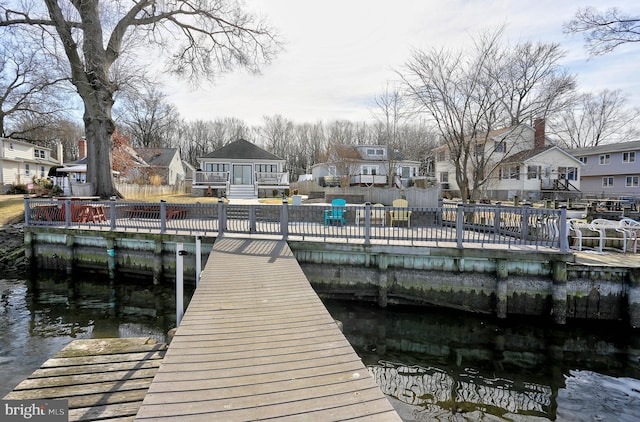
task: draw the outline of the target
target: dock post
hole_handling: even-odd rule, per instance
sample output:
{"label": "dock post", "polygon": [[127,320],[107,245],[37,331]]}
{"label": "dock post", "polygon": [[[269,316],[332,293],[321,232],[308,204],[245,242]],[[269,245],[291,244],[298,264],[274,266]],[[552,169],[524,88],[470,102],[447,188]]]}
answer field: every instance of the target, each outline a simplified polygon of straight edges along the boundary
{"label": "dock post", "polygon": [[198,286],[200,278],[201,272],[201,242],[202,236],[198,233],[195,237],[195,264],[196,268],[195,281],[196,287]]}
{"label": "dock post", "polygon": [[553,261],[552,264],[553,277],[552,292],[552,313],[554,322],[561,325],[566,324],[567,298],[567,269],[565,261]]}
{"label": "dock post", "polygon": [[29,195],[25,193],[24,198],[24,226],[29,226],[30,224],[30,212],[29,199]]}
{"label": "dock post", "polygon": [[166,207],[166,201],[164,200],[160,200],[160,233],[163,234],[166,232],[166,224],[167,220]]}
{"label": "dock post", "polygon": [[163,241],[159,239],[155,241],[154,246],[153,271],[153,285],[159,285],[161,281],[163,273],[163,259],[162,255],[163,251]]}
{"label": "dock post", "polygon": [[636,268],[630,268],[628,271],[629,284],[627,297],[628,302],[629,318],[631,327],[636,328],[640,327],[640,269]]}
{"label": "dock post", "polygon": [[508,275],[507,260],[503,259],[497,259],[496,262],[497,284],[496,295],[496,313],[497,317],[503,319],[507,317],[508,293]]}
{"label": "dock post", "polygon": [[377,256],[378,262],[378,266],[379,274],[378,279],[379,283],[378,290],[378,305],[382,308],[386,308],[388,303],[388,295],[389,283],[387,270],[388,268],[388,257],[382,253]]}
{"label": "dock post", "polygon": [[176,327],[178,327],[184,314],[184,305],[183,300],[184,296],[183,273],[183,257],[185,254],[184,247],[184,243],[176,243]]}
{"label": "dock post", "polygon": [[115,280],[115,240],[112,238],[106,238],[107,252],[108,273],[110,280]]}

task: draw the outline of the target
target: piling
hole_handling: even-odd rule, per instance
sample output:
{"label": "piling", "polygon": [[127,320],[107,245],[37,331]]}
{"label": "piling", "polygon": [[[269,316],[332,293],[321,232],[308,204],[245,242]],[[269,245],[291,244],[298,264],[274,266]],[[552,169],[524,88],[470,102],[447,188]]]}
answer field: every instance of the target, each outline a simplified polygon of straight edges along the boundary
{"label": "piling", "polygon": [[552,273],[553,277],[552,290],[552,313],[554,322],[558,324],[566,324],[567,298],[567,269],[566,262],[562,261],[552,261]]}
{"label": "piling", "polygon": [[634,328],[640,327],[640,269],[634,268],[629,270],[628,275],[629,280],[628,285],[628,305],[630,325]]}
{"label": "piling", "polygon": [[497,317],[503,319],[507,317],[508,288],[508,274],[507,261],[503,259],[496,259],[496,266],[497,284],[496,293],[496,313]]}

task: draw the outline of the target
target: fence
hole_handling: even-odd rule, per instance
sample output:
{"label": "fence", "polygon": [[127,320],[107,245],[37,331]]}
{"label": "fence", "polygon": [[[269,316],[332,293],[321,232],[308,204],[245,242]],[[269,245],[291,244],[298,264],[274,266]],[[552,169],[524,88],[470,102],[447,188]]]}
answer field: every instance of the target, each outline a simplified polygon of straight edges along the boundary
{"label": "fence", "polygon": [[437,187],[424,188],[410,187],[403,190],[396,188],[365,187],[351,186],[346,188],[336,187],[321,187],[314,181],[305,181],[303,182],[294,182],[290,184],[291,189],[298,189],[300,193],[307,194],[311,192],[324,192],[325,195],[330,195],[336,197],[347,196],[353,196],[362,197],[362,202],[379,203],[390,205],[394,200],[404,196],[412,206],[423,207],[437,207],[440,196]]}
{"label": "fence", "polygon": [[[276,236],[293,240],[324,241],[332,239],[369,244],[373,242],[394,242],[463,248],[467,245],[476,244],[545,247],[565,252],[569,251],[567,235],[566,210],[542,209],[528,207],[492,206],[469,204],[455,204],[438,207],[419,207],[403,208],[350,205],[337,209],[327,205],[289,205],[285,202],[281,205],[241,205],[227,204],[221,201],[216,204],[141,203],[116,201],[96,201],[46,200],[25,198],[25,226],[49,226],[84,229],[136,231],[159,233],[188,233],[219,236],[226,233]],[[390,226],[392,215],[396,224]]]}
{"label": "fence", "polygon": [[134,184],[116,183],[116,188],[123,197],[133,199],[144,199],[156,197],[164,195],[170,195],[178,193],[190,193],[191,184],[183,181],[172,185],[144,185]]}

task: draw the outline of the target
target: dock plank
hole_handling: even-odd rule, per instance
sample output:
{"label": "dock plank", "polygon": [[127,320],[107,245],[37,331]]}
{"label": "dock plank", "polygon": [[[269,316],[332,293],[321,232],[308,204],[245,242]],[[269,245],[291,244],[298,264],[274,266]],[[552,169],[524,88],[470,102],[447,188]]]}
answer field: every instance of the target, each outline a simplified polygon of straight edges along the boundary
{"label": "dock plank", "polygon": [[45,363],[4,398],[8,400],[53,399],[66,399],[69,406],[69,421],[89,421],[132,422],[138,411],[166,352],[166,346],[148,338],[135,338],[131,339],[86,339],[73,341]]}
{"label": "dock plank", "polygon": [[195,293],[149,390],[136,417],[137,421],[196,421],[311,420],[334,421],[358,418],[374,421],[401,421],[311,287],[285,241],[223,238],[216,241]]}

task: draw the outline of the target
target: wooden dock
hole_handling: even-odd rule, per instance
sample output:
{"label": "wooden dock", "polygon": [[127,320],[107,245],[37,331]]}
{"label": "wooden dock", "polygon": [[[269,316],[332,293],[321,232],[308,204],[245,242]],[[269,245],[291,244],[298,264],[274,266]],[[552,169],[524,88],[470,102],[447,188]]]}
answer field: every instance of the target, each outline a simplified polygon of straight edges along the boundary
{"label": "wooden dock", "polygon": [[310,285],[285,241],[223,238],[216,241],[198,286],[172,342],[136,417],[136,421],[243,421],[270,420],[335,421],[344,420],[401,421]]}
{"label": "wooden dock", "polygon": [[133,420],[165,354],[166,345],[157,343],[147,338],[114,338],[110,339],[89,339],[73,341],[45,363],[3,399],[7,400],[54,399],[67,399],[69,406],[69,421],[85,421],[128,422]]}

